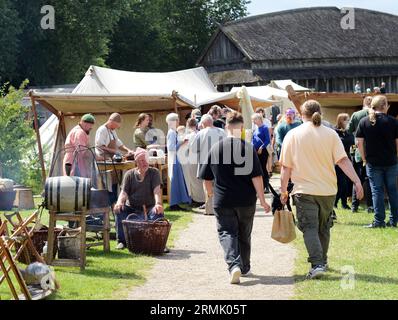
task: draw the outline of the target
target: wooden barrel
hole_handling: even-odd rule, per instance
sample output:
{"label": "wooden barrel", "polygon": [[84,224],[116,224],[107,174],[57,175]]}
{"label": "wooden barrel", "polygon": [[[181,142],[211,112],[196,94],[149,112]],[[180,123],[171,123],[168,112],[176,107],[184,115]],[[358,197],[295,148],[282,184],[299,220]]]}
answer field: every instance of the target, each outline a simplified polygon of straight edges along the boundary
{"label": "wooden barrel", "polygon": [[45,200],[46,208],[50,210],[62,213],[63,212],[71,212],[82,211],[82,207],[89,208],[89,204],[91,184],[91,180],[87,178],[62,176],[60,177],[55,177],[47,178],[45,186]]}

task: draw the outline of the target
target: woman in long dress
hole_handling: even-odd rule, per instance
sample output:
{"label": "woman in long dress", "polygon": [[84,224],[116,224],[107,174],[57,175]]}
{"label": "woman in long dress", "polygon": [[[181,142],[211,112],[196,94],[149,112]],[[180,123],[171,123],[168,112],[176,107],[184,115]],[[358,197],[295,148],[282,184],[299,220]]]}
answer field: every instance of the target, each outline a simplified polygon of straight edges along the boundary
{"label": "woman in long dress", "polygon": [[169,129],[167,136],[168,164],[168,172],[171,185],[170,204],[170,209],[175,210],[186,211],[178,205],[185,203],[189,204],[191,203],[191,199],[188,193],[183,173],[182,167],[178,159],[177,154],[178,149],[180,148],[182,144],[187,143],[187,140],[179,143],[178,140],[177,128],[179,124],[179,116],[175,113],[171,113],[166,117],[166,121],[168,125]]}
{"label": "woman in long dress", "polygon": [[187,122],[186,127],[180,126],[181,130],[183,130],[183,134],[178,130],[178,142],[184,142],[185,139],[189,143],[182,143],[180,148],[179,148],[177,157],[178,157],[182,167],[185,180],[189,196],[192,198],[192,207],[199,207],[205,203],[205,195],[203,185],[203,181],[197,178],[198,165],[197,156],[192,150],[189,146],[194,139],[198,132],[196,126],[197,128],[197,122],[195,118],[190,118]]}

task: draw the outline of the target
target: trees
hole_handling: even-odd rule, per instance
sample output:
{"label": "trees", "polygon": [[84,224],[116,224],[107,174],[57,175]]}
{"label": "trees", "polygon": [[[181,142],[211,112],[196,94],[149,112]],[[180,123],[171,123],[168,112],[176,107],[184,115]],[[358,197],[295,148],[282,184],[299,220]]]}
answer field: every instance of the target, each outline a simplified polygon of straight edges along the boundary
{"label": "trees", "polygon": [[110,41],[110,53],[106,63],[112,67],[135,71],[168,71],[194,67],[197,59],[219,24],[238,19],[247,15],[247,5],[249,1],[243,0],[143,0],[131,7],[131,12],[120,20]]}
{"label": "trees", "polygon": [[[30,168],[23,164],[22,160],[29,150],[34,150],[35,143],[34,136],[34,131],[26,116],[27,112],[27,108],[22,105],[22,99],[25,94],[23,89],[27,84],[26,80],[18,90],[13,87],[8,88],[8,93],[5,95],[5,85],[0,91],[0,163],[4,177],[12,179],[21,183],[25,183],[29,177],[28,172]],[[37,164],[38,161],[36,156]]]}
{"label": "trees", "polygon": [[0,0],[0,51],[1,49],[0,58],[0,83],[3,83],[8,80],[15,76],[17,61],[16,57],[18,50],[18,36],[21,32],[21,21],[18,16],[18,12],[14,8],[12,0]]}
{"label": "trees", "polygon": [[19,68],[17,73],[21,76],[14,81],[20,81],[24,78],[28,77],[33,85],[52,85],[78,82],[90,64],[103,66],[108,52],[108,45],[109,37],[113,30],[114,26],[119,19],[122,13],[128,9],[130,0],[100,0],[96,1],[78,0],[54,0],[50,2],[55,9],[55,30],[43,30],[40,25],[41,19],[40,8],[49,2],[41,0],[32,0],[28,1],[19,1],[16,5],[20,18],[24,21],[23,30],[20,36],[20,45],[18,59]]}
{"label": "trees", "polygon": [[[90,64],[137,71],[168,71],[194,67],[197,59],[219,23],[243,17],[247,14],[247,0],[98,0],[94,1],[84,0],[32,0],[26,1],[0,0],[0,83],[10,79],[13,84],[18,84],[28,77],[32,85],[52,85],[79,82]],[[55,30],[41,28],[41,7],[48,4],[55,8]]]}

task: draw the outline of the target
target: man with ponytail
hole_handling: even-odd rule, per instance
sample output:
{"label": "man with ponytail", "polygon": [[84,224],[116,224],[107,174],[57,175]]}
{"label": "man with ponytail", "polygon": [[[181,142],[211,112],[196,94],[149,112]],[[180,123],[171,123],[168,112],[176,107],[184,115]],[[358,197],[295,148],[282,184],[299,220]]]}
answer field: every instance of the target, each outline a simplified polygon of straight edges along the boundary
{"label": "man with ponytail", "polygon": [[332,212],[337,191],[337,179],[335,169],[335,165],[339,166],[342,170],[354,183],[359,200],[364,195],[361,183],[345,151],[342,143],[336,132],[322,124],[321,107],[316,100],[308,100],[301,107],[302,118],[304,123],[300,126],[290,131],[286,136],[282,147],[281,160],[282,167],[281,174],[281,200],[284,205],[288,197],[287,186],[290,178],[294,184],[293,198],[297,214],[299,230],[303,232],[304,241],[309,255],[308,262],[312,263],[307,278],[316,278],[324,274],[327,269],[328,250],[330,239],[330,229],[333,224]]}
{"label": "man with ponytail", "polygon": [[387,190],[390,206],[390,218],[387,226],[393,227],[397,227],[398,219],[398,196],[397,185],[398,167],[397,160],[398,138],[398,121],[387,114],[389,107],[387,97],[379,94],[373,98],[369,112],[369,116],[360,121],[356,135],[358,142],[358,146],[361,156],[364,161],[371,188],[375,215],[373,223],[367,226],[370,228],[382,228],[386,227],[385,221],[384,188]]}

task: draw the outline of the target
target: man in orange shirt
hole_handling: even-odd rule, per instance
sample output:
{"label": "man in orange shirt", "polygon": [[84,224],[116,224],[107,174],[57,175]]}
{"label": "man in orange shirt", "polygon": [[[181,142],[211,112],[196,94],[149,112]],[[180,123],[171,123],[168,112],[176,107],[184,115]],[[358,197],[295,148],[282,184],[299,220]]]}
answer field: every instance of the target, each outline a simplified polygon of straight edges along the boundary
{"label": "man in orange shirt", "polygon": [[91,178],[90,165],[90,160],[93,159],[92,154],[87,148],[89,147],[89,134],[95,122],[94,116],[90,114],[86,114],[82,116],[82,117],[78,125],[73,128],[69,133],[66,139],[65,143],[64,170],[64,175]]}

